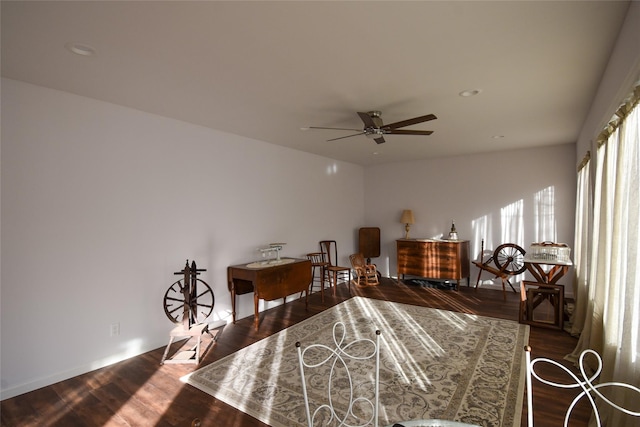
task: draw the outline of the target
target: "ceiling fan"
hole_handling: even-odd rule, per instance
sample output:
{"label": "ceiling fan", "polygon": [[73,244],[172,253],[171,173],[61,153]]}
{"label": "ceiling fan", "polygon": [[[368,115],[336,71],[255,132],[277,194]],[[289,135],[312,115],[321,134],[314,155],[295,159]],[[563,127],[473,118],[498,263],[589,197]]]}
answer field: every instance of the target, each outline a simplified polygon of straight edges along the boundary
{"label": "ceiling fan", "polygon": [[416,130],[406,130],[398,129],[405,127],[424,122],[436,119],[435,115],[431,114],[384,125],[382,120],[380,111],[370,111],[365,113],[361,111],[357,113],[365,125],[363,130],[353,129],[322,127],[308,127],[312,129],[347,130],[352,131],[357,131],[358,133],[354,134],[327,140],[328,142],[360,135],[364,135],[375,140],[376,143],[380,144],[385,142],[383,135],[389,134],[402,135],[430,135],[434,131]]}

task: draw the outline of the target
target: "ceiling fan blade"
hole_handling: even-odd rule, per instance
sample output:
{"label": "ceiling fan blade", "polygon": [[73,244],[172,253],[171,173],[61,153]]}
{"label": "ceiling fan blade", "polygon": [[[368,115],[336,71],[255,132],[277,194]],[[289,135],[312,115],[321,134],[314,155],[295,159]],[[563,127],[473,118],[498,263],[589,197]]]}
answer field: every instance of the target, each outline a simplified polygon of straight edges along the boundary
{"label": "ceiling fan blade", "polygon": [[365,128],[377,128],[377,127],[371,116],[367,113],[363,112],[359,112],[357,113],[365,125]]}
{"label": "ceiling fan blade", "polygon": [[416,130],[398,130],[400,129],[391,130],[387,131],[383,129],[384,133],[386,134],[407,135],[430,135],[434,132],[432,131]]}
{"label": "ceiling fan blade", "polygon": [[338,130],[357,131],[361,131],[360,129],[344,128],[325,127],[320,127],[310,126],[309,129],[313,129],[332,130]]}
{"label": "ceiling fan blade", "polygon": [[379,137],[374,139],[374,141],[378,144],[380,144],[385,143],[385,139],[381,136]]}
{"label": "ceiling fan blade", "polygon": [[366,133],[362,131],[356,134],[349,135],[340,137],[327,140],[328,141],[333,141],[342,139],[356,136],[363,135]]}
{"label": "ceiling fan blade", "polygon": [[424,122],[436,119],[437,117],[432,114],[422,116],[385,125],[381,127],[381,129],[388,130],[393,130],[399,128],[408,126]]}

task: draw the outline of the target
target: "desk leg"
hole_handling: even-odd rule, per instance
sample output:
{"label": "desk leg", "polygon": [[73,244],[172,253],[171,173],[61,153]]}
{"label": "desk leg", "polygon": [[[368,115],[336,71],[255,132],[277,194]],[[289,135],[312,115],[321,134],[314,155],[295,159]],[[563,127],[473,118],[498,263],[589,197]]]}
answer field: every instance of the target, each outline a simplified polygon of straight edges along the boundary
{"label": "desk leg", "polygon": [[235,287],[233,281],[229,281],[229,286],[231,290],[231,294],[232,314],[232,319],[234,325],[236,322],[236,294]]}
{"label": "desk leg", "polygon": [[259,299],[258,295],[255,291],[254,294],[254,326],[257,331],[259,328]]}

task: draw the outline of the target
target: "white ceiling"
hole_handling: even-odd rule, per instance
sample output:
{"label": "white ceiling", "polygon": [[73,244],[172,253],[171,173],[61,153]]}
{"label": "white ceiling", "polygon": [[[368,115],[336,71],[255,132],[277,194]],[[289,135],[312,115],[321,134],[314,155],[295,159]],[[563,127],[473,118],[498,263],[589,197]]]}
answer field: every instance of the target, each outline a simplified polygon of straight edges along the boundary
{"label": "white ceiling", "polygon": [[[74,93],[332,158],[365,165],[575,142],[628,9],[629,1],[441,1],[293,1],[165,2],[141,1],[2,2],[2,76]],[[387,143],[380,145],[362,135],[329,143],[325,140],[351,133],[333,130],[300,130],[309,126],[363,128],[356,111],[381,110],[385,124],[432,113],[439,119],[408,128],[434,130],[431,136],[385,136]],[[64,48],[68,42],[84,43],[96,49],[94,56],[76,56]],[[481,89],[480,95],[464,98],[457,94],[466,89]]]}

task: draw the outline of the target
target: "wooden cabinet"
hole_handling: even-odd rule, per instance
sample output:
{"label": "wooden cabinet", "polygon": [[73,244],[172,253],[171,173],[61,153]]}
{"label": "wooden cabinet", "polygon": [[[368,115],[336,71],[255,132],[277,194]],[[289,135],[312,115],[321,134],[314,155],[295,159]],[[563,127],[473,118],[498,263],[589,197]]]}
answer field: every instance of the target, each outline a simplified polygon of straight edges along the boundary
{"label": "wooden cabinet", "polygon": [[470,268],[469,245],[469,240],[454,240],[408,239],[398,239],[397,244],[397,267],[398,279],[407,275],[436,279],[455,280],[459,288],[459,281],[464,278],[469,283]]}

